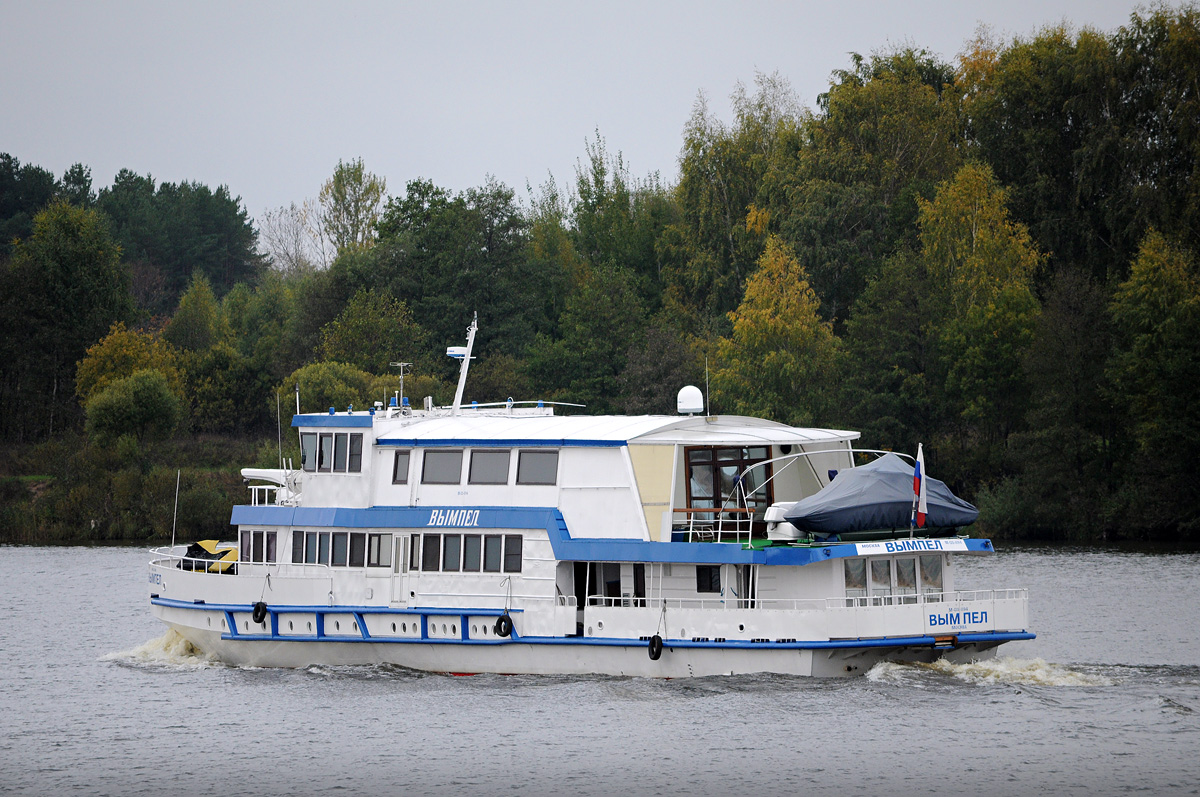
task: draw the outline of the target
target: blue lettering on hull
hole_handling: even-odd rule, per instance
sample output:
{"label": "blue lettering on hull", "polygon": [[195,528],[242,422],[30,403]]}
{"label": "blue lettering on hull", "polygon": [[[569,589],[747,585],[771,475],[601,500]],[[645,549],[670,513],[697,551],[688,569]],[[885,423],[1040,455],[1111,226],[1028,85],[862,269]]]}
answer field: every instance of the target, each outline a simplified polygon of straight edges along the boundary
{"label": "blue lettering on hull", "polygon": [[986,624],[988,620],[988,611],[951,611],[940,614],[928,614],[929,627],[956,626]]}

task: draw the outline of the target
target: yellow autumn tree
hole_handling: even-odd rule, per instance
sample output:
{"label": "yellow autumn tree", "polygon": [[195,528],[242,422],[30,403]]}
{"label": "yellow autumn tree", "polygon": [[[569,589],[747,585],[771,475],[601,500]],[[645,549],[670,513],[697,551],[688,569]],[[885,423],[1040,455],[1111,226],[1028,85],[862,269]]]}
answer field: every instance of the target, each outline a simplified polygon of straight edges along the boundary
{"label": "yellow autumn tree", "polygon": [[76,393],[82,405],[87,405],[89,400],[116,381],[127,378],[142,370],[151,369],[162,373],[172,393],[178,398],[184,395],[181,376],[175,354],[170,347],[159,335],[128,329],[124,323],[119,322],[112,325],[107,335],[87,350],[84,359],[77,364],[76,379]]}
{"label": "yellow autumn tree", "polygon": [[714,404],[718,410],[750,415],[761,415],[795,425],[809,425],[825,417],[837,344],[831,325],[819,318],[819,301],[791,247],[772,235],[747,282],[742,303],[729,317],[733,325],[731,336],[719,340],[719,364],[713,376]]}
{"label": "yellow autumn tree", "polygon": [[964,166],[949,180],[941,184],[933,201],[919,200],[922,255],[933,284],[942,289],[953,315],[962,316],[972,308],[987,305],[1006,289],[1029,290],[1035,271],[1043,260],[1024,225],[1011,219],[1008,212],[1005,192],[988,166],[972,162]]}

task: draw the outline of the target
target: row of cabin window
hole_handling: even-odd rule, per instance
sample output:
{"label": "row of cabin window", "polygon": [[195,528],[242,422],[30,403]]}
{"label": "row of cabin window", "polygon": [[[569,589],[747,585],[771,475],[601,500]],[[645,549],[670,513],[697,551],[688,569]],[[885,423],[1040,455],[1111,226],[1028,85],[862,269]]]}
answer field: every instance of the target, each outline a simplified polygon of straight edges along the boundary
{"label": "row of cabin window", "polygon": [[522,535],[434,534],[415,535],[411,537],[410,561],[413,568],[431,572],[494,572],[517,573],[522,569]]}
{"label": "row of cabin window", "polygon": [[345,472],[356,473],[361,472],[363,437],[363,433],[301,433],[301,459],[303,470],[310,472]]}
{"label": "row of cabin window", "polygon": [[939,593],[943,591],[943,562],[941,554],[894,558],[895,567],[893,574],[892,559],[886,558],[865,559],[857,558],[844,560],[846,597],[865,597],[868,593],[868,572],[870,576],[870,596],[899,595],[915,595],[918,590],[918,573],[921,592]]}
{"label": "row of cabin window", "polygon": [[[512,451],[506,449],[472,449],[468,473],[468,484],[508,484]],[[460,484],[462,480],[463,449],[428,449],[423,452],[421,484]],[[558,450],[520,450],[518,454],[516,483],[526,485],[556,485]],[[409,478],[411,450],[399,450],[394,453],[393,484],[407,484]]]}
{"label": "row of cabin window", "polygon": [[240,541],[239,561],[257,563],[276,563],[277,541],[277,531],[258,531],[242,530],[240,534]]}
{"label": "row of cabin window", "polygon": [[333,566],[390,568],[392,563],[392,533],[293,531],[292,536],[292,564],[319,564]]}

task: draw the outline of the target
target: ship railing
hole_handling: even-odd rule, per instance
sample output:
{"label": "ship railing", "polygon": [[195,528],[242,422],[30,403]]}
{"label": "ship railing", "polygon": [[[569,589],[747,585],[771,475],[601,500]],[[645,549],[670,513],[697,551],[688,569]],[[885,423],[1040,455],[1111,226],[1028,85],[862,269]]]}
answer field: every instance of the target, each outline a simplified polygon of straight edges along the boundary
{"label": "ship railing", "polygon": [[953,603],[1027,599],[1028,589],[1011,589],[969,590],[915,592],[849,596],[840,600],[843,607],[868,607],[891,606],[933,603]]}
{"label": "ship railing", "polygon": [[733,506],[729,507],[678,507],[673,510],[674,514],[686,516],[682,523],[673,524],[675,529],[685,531],[687,542],[717,542],[742,543],[750,541],[753,521],[753,510],[746,507]]}
{"label": "ship railing", "polygon": [[463,600],[475,602],[497,600],[502,602],[510,598],[514,602],[519,601],[523,603],[551,603],[556,606],[569,607],[577,607],[577,598],[573,595],[564,595],[560,594],[555,596],[514,593],[510,595],[506,592],[491,593],[469,592],[435,592],[417,591],[417,599],[421,601],[428,599],[440,599]]}
{"label": "ship railing", "polygon": [[[186,546],[167,546],[150,550],[151,554],[155,557],[150,561],[151,566],[165,567],[195,572],[203,572],[227,574],[236,574],[238,562],[234,561],[200,557],[186,557]],[[234,550],[231,548],[219,548],[218,550]]]}
{"label": "ship railing", "polygon": [[960,590],[941,592],[799,599],[749,598],[735,596],[706,598],[651,598],[626,595],[618,596],[591,595],[586,598],[587,605],[614,608],[660,608],[664,606],[668,609],[749,609],[769,611],[823,611],[833,609],[952,603],[972,603],[1007,600],[1027,600],[1028,589]]}
{"label": "ship railing", "polygon": [[277,485],[253,485],[249,487],[251,495],[251,506],[273,506],[279,504],[278,497],[278,492],[281,488]]}
{"label": "ship railing", "polygon": [[[150,565],[195,572],[219,573],[233,575],[240,573],[245,576],[261,576],[264,571],[274,573],[283,568],[290,574],[296,574],[298,570],[300,575],[326,577],[331,575],[334,570],[329,564],[315,563],[233,561],[198,557],[189,557],[179,551],[187,552],[185,546],[165,547],[151,549],[152,558]],[[336,568],[341,571],[347,568]]]}

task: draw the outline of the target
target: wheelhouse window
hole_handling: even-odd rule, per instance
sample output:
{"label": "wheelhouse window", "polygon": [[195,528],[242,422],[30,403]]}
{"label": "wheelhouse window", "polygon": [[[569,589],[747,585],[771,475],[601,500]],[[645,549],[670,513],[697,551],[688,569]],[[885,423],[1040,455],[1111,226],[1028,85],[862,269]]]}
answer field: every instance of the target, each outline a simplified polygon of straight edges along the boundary
{"label": "wheelhouse window", "polygon": [[696,581],[698,593],[721,593],[720,566],[716,565],[696,565]]}
{"label": "wheelhouse window", "polygon": [[715,513],[703,512],[707,508],[734,510],[725,520],[734,520],[748,516],[755,524],[754,528],[766,530],[762,519],[766,509],[773,501],[773,484],[768,481],[772,473],[772,465],[763,463],[770,458],[770,448],[766,446],[749,447],[686,447],[688,504],[691,520],[709,522],[715,520]]}
{"label": "wheelhouse window", "polygon": [[345,472],[348,455],[348,435],[344,433],[339,433],[334,435],[334,448],[333,471],[338,472]]}
{"label": "wheelhouse window", "polygon": [[276,557],[277,531],[258,531],[244,530],[240,532],[239,561],[257,563],[273,563],[277,561]]}
{"label": "wheelhouse window", "polygon": [[301,433],[301,456],[302,468],[309,472],[327,472],[356,473],[361,471],[363,437],[362,433],[307,433]]}
{"label": "wheelhouse window", "polygon": [[333,460],[333,434],[319,434],[319,445],[317,465],[317,470],[323,472],[331,472]]}
{"label": "wheelhouse window", "polygon": [[392,480],[392,484],[407,484],[408,480],[410,459],[410,451],[406,450],[399,450],[395,452],[394,458]]}
{"label": "wheelhouse window", "polygon": [[529,450],[519,452],[517,475],[517,483],[529,485],[556,485],[558,461],[558,451]]}
{"label": "wheelhouse window", "polygon": [[469,472],[469,484],[507,484],[508,480],[510,457],[510,450],[472,450]]}
{"label": "wheelhouse window", "polygon": [[303,433],[300,435],[301,441],[301,459],[303,471],[311,472],[315,472],[317,468],[317,433]]}
{"label": "wheelhouse window", "polygon": [[427,450],[424,454],[424,463],[422,479],[423,484],[457,484],[461,482],[463,450]]}

